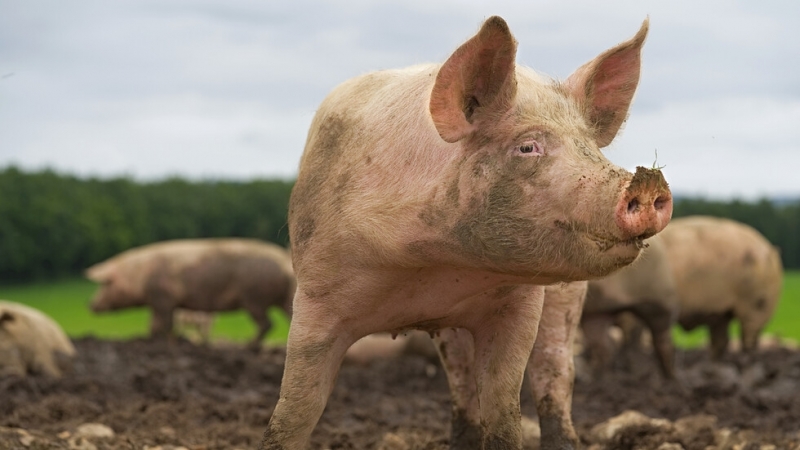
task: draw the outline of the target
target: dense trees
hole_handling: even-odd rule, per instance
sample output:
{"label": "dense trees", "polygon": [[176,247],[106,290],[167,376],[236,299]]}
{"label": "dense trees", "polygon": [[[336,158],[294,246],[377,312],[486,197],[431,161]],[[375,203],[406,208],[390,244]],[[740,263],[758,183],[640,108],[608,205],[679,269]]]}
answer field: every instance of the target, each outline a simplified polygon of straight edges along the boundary
{"label": "dense trees", "polygon": [[285,226],[291,182],[258,180],[245,182],[213,181],[191,182],[175,178],[146,184],[123,178],[106,180],[77,178],[49,172],[24,173],[14,167],[0,171],[0,281],[7,282],[80,274],[87,267],[129,248],[156,241],[180,238],[236,236],[254,237],[284,244],[288,243],[288,231]]}
{"label": "dense trees", "polygon": [[[79,274],[87,267],[128,248],[156,241],[180,238],[233,236],[250,237],[286,244],[288,240],[286,220],[289,195],[293,182],[280,180],[228,181],[204,181],[192,182],[176,178],[154,182],[139,182],[126,178],[104,179],[82,179],[49,171],[27,173],[12,167],[0,171],[0,282],[11,282]],[[753,203],[739,201],[723,202],[698,199],[680,199],[675,204],[675,217],[694,214],[705,214],[732,218],[753,225],[782,250],[785,267],[800,268],[800,201],[778,205],[766,200]]]}

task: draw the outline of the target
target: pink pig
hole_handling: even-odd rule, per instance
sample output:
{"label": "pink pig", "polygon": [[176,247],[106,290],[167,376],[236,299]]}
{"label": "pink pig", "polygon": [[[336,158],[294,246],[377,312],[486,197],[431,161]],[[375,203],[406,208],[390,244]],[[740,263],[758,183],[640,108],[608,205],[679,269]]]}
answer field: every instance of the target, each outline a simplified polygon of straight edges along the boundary
{"label": "pink pig", "polygon": [[[290,204],[289,223],[297,285],[281,393],[261,445],[269,449],[303,449],[326,404],[346,349],[359,338],[375,332],[420,329],[434,333],[454,329],[472,344],[466,372],[476,387],[479,413],[468,418],[472,443],[452,442],[454,448],[521,449],[519,392],[539,328],[547,329],[538,345],[543,355],[570,345],[561,335],[574,328],[563,311],[581,306],[572,303],[543,315],[544,284],[600,278],[636,260],[645,239],[665,228],[672,214],[671,193],[659,170],[638,168],[635,175],[611,164],[598,149],[610,144],[625,119],[639,78],[641,49],[647,30],[646,21],[636,37],[609,50],[583,66],[562,83],[550,80],[515,64],[516,42],[503,18],[489,17],[476,35],[457,49],[445,63],[365,74],[341,84],[322,102],[312,123]],[[571,424],[544,428],[553,435],[542,440],[577,446]]]}

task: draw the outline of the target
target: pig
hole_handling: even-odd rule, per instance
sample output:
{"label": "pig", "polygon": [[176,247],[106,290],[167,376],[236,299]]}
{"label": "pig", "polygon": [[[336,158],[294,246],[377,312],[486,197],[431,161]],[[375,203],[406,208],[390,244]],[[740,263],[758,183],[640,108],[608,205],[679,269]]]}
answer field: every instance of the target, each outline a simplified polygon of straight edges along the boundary
{"label": "pig", "polygon": [[217,239],[194,239],[167,241],[148,245],[129,250],[87,269],[86,277],[102,285],[91,302],[91,308],[95,313],[139,306],[149,306],[152,310],[151,335],[157,338],[165,338],[172,330],[175,309],[212,312],[245,309],[257,325],[257,333],[249,346],[256,349],[272,325],[266,313],[269,306],[277,306],[290,313],[296,284],[289,254],[282,246],[251,239],[221,238]]}
{"label": "pig", "polygon": [[648,246],[637,261],[629,266],[605,278],[590,281],[581,320],[581,326],[585,339],[585,346],[591,355],[592,363],[596,373],[601,372],[609,364],[613,354],[613,345],[608,334],[610,328],[617,318],[626,312],[632,313],[646,325],[651,333],[654,352],[663,375],[668,379],[675,379],[674,346],[672,341],[671,330],[678,317],[678,302],[677,293],[664,244],[659,235],[647,240]]}
{"label": "pig", "polygon": [[23,376],[29,373],[43,373],[52,377],[61,377],[65,371],[70,369],[72,359],[75,355],[76,351],[71,341],[57,323],[49,317],[37,309],[21,304],[0,299],[0,373],[7,373]]}
{"label": "pig", "polygon": [[[480,422],[468,417],[477,448],[507,449],[521,447],[519,393],[543,314],[544,285],[602,277],[636,260],[645,240],[664,228],[672,215],[672,196],[660,170],[638,167],[634,175],[610,163],[599,150],[610,143],[625,120],[639,77],[641,48],[648,29],[646,21],[635,37],[601,54],[560,83],[514,63],[517,44],[504,20],[496,16],[487,19],[476,34],[459,47],[445,62],[370,73],[345,81],[324,99],[312,121],[289,206],[289,228],[297,286],[280,396],[265,432],[261,447],[269,449],[303,449],[324,408],[347,348],[361,337],[381,331],[400,333],[414,328],[436,334],[453,329],[474,345],[468,370],[477,386]],[[551,440],[578,445],[570,426],[547,431],[562,433]],[[541,353],[559,353],[565,342],[546,338]],[[548,316],[546,322],[564,334],[568,319]]]}
{"label": "pig", "polygon": [[691,330],[701,325],[709,326],[712,358],[719,359],[725,354],[729,341],[728,327],[732,319],[740,321],[742,349],[747,353],[756,348],[761,331],[770,319],[778,303],[782,286],[783,270],[779,251],[762,235],[752,227],[732,220],[705,216],[691,216],[677,219],[664,230],[663,238],[677,289],[680,312],[678,322],[683,329]]}

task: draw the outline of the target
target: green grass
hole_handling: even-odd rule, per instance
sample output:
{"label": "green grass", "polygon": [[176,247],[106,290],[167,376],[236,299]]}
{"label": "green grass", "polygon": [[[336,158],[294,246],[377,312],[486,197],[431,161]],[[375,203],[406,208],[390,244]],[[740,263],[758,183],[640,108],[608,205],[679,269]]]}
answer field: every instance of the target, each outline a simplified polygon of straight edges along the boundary
{"label": "green grass", "polygon": [[[83,279],[71,279],[60,281],[35,283],[22,285],[0,286],[0,299],[14,301],[34,307],[44,312],[60,324],[70,337],[94,336],[109,339],[124,339],[149,335],[150,312],[149,308],[134,308],[101,314],[93,314],[87,306],[96,289],[97,284]],[[241,342],[247,341],[255,335],[255,326],[247,313],[240,311],[217,314],[212,331],[212,339],[223,339]],[[283,312],[277,309],[271,309],[268,313],[274,324],[266,339],[268,343],[278,343],[285,342],[288,331],[288,320]]]}
{"label": "green grass", "polygon": [[[800,271],[796,270],[785,271],[782,293],[778,306],[771,320],[766,327],[764,332],[784,338],[800,341]],[[700,327],[690,332],[686,332],[676,326],[673,330],[673,335],[676,345],[683,347],[693,347],[704,345],[708,342],[708,330],[704,327]],[[731,336],[740,336],[738,321],[731,324]]]}
{"label": "green grass", "polygon": [[[61,281],[9,286],[0,286],[0,298],[26,304],[41,310],[59,323],[70,336],[77,337],[91,335],[108,339],[122,339],[146,336],[149,330],[150,312],[148,308],[137,308],[98,315],[93,314],[87,306],[97,286],[93,283],[80,278]],[[775,314],[766,328],[766,332],[782,337],[800,341],[800,271],[786,271],[781,299]],[[211,338],[245,342],[255,334],[255,327],[248,315],[242,311],[217,314]],[[267,343],[280,343],[285,342],[289,326],[288,320],[283,312],[273,308],[268,313],[274,324],[267,337]],[[692,347],[705,344],[708,339],[707,329],[702,327],[690,333],[685,332],[676,327],[673,333],[677,346]],[[738,336],[738,324],[734,323],[732,332]]]}

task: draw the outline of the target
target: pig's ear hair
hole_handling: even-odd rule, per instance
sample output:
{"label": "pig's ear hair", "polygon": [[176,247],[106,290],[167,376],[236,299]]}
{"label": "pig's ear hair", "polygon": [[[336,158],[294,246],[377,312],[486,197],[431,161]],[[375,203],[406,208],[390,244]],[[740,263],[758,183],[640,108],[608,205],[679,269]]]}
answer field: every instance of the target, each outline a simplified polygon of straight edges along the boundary
{"label": "pig's ear hair", "polygon": [[447,142],[457,142],[476,130],[480,121],[492,115],[505,112],[510,106],[516,93],[515,60],[517,44],[504,20],[496,15],[486,20],[477,34],[459,47],[439,69],[431,95],[429,107],[432,118],[439,134]]}
{"label": "pig's ear hair", "polygon": [[629,108],[639,81],[641,62],[641,50],[649,28],[649,18],[646,18],[636,36],[608,50],[575,71],[564,83],[568,91],[584,107],[584,115],[593,129],[598,147],[604,147],[610,144],[627,118]]}

